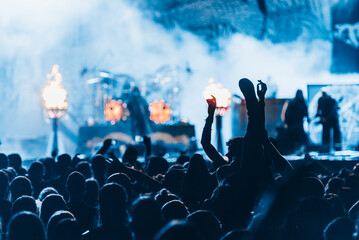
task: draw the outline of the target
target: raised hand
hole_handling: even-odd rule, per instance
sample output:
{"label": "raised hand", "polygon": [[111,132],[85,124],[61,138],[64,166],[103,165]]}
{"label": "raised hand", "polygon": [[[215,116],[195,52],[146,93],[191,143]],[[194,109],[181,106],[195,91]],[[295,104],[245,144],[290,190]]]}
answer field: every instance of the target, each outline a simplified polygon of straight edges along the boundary
{"label": "raised hand", "polygon": [[264,100],[265,95],[267,90],[267,85],[263,82],[260,80],[258,80],[257,89],[257,93],[258,97],[260,100]]}
{"label": "raised hand", "polygon": [[109,148],[111,146],[112,140],[113,139],[106,139],[103,144],[104,147]]}
{"label": "raised hand", "polygon": [[146,157],[151,155],[151,138],[148,136],[144,135],[143,138],[143,142],[145,146],[146,150]]}
{"label": "raised hand", "polygon": [[111,152],[111,153],[108,154],[112,160],[112,161],[109,159],[110,164],[119,172],[125,172],[126,168],[126,166],[114,155],[115,154]]}
{"label": "raised hand", "polygon": [[107,139],[103,142],[103,146],[95,153],[98,154],[104,155],[108,150],[111,146],[112,142],[112,139]]}
{"label": "raised hand", "polygon": [[216,108],[216,98],[212,95],[211,94],[212,98],[210,99],[206,99],[208,106],[208,114],[212,116],[213,116]]}
{"label": "raised hand", "polygon": [[151,138],[148,136],[144,135],[143,138],[143,142],[146,147],[150,147],[151,145]]}

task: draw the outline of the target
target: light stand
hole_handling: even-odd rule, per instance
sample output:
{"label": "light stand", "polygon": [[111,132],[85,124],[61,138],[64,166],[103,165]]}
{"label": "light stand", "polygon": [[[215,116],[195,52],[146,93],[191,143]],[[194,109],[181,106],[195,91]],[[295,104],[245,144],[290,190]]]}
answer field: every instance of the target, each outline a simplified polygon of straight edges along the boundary
{"label": "light stand", "polygon": [[58,71],[59,67],[58,65],[54,65],[52,69],[52,73],[48,75],[48,79],[54,79],[49,82],[42,90],[42,94],[45,110],[45,115],[52,120],[52,126],[53,136],[52,149],[51,156],[56,157],[58,153],[58,119],[62,117],[66,112],[68,105],[66,99],[67,93],[65,89],[61,86],[62,76]]}
{"label": "light stand", "polygon": [[217,143],[217,151],[221,154],[223,155],[223,150],[222,133],[222,117],[219,113],[217,116],[216,114],[216,127]]}

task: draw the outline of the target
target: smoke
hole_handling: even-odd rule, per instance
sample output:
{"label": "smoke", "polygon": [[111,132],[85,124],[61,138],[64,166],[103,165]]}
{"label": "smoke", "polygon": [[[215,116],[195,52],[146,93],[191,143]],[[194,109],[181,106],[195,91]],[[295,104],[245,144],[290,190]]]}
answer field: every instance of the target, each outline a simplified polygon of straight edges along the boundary
{"label": "smoke", "polygon": [[[277,88],[277,97],[283,98],[292,97],[298,88],[305,90],[307,82],[325,83],[337,81],[338,77],[328,73],[331,56],[331,42],[318,40],[313,42],[295,42],[277,45],[265,40],[261,41],[241,34],[235,34],[227,39],[221,39],[224,48],[218,52],[210,52],[208,44],[197,36],[178,28],[167,30],[146,17],[132,4],[125,0],[118,1],[114,0],[103,1],[97,0],[32,0],[4,0],[0,6],[0,101],[0,134],[5,142],[11,138],[13,144],[0,146],[0,152],[22,151],[22,146],[15,146],[16,140],[42,137],[47,138],[51,129],[43,114],[41,95],[41,88],[47,84],[46,75],[54,64],[59,64],[63,80],[62,84],[68,92],[69,112],[72,117],[64,120],[71,132],[76,135],[78,127],[84,124],[86,117],[93,115],[90,98],[85,89],[84,82],[80,74],[85,67],[90,74],[103,69],[113,73],[124,73],[134,76],[139,82],[148,80],[145,76],[166,65],[183,68],[189,66],[192,72],[189,77],[181,80],[181,115],[196,127],[198,138],[206,115],[206,104],[201,94],[211,77],[234,93],[240,94],[237,83],[240,78],[247,77],[254,81],[258,79],[269,82],[271,90]],[[231,137],[230,111],[224,119],[224,141]],[[66,151],[74,152],[77,142],[69,142],[65,147]]]}

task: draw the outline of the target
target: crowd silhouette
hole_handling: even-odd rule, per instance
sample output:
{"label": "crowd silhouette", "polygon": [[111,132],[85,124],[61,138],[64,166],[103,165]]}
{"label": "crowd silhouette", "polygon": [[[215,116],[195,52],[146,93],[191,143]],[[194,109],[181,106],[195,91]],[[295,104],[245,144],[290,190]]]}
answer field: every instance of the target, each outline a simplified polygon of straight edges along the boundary
{"label": "crowd silhouette", "polygon": [[[256,88],[250,80],[244,78],[239,81],[239,87],[245,98],[248,115],[248,124],[245,136],[236,137],[227,142],[228,151],[223,157],[211,143],[211,129],[215,113],[216,101],[214,97],[208,100],[208,113],[202,133],[201,144],[206,156],[197,153],[191,156],[182,153],[175,163],[170,163],[162,156],[156,156],[151,152],[151,138],[144,136],[144,143],[146,150],[144,163],[138,161],[139,152],[132,146],[128,146],[122,157],[111,151],[111,139],[105,140],[102,147],[92,156],[62,154],[55,158],[48,157],[34,161],[28,169],[23,168],[20,154],[0,154],[0,195],[1,239],[16,240],[81,240],[123,240],[233,240],[271,239],[286,240],[291,239],[336,240],[357,239],[357,220],[359,216],[359,166],[337,172],[326,172],[307,156],[303,164],[295,169],[291,165],[278,151],[275,140],[268,137],[265,127],[265,96],[267,89],[266,83],[259,82]],[[287,124],[296,129],[297,120],[288,119]],[[303,118],[306,108],[298,112],[298,118]],[[292,102],[290,106],[294,112],[297,102]]]}

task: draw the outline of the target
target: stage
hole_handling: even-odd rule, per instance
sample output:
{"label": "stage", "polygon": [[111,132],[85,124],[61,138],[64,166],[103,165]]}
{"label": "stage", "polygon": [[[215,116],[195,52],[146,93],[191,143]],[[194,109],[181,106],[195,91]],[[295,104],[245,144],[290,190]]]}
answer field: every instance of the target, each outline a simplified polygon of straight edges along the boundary
{"label": "stage", "polygon": [[[133,137],[131,131],[131,123],[128,121],[122,121],[113,125],[109,124],[103,124],[91,126],[83,126],[79,128],[78,147],[77,152],[89,154],[101,146],[104,140],[109,138],[115,140],[117,146],[135,145],[143,153],[143,147],[140,141],[141,136],[137,136]],[[156,124],[152,123],[150,126],[151,132],[150,136],[153,144],[154,150],[158,150],[171,153],[173,152],[188,151],[192,151],[196,149],[195,126],[188,124]]]}

